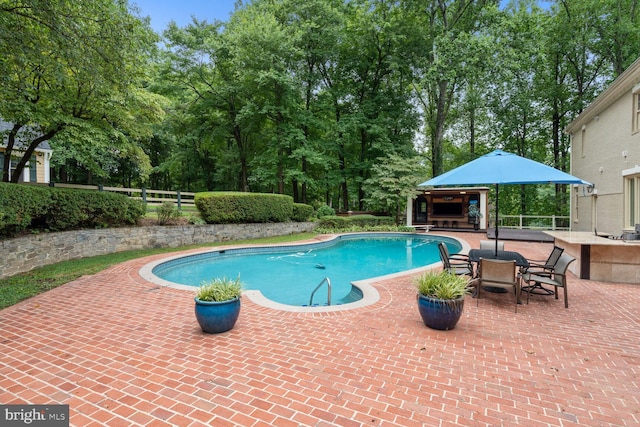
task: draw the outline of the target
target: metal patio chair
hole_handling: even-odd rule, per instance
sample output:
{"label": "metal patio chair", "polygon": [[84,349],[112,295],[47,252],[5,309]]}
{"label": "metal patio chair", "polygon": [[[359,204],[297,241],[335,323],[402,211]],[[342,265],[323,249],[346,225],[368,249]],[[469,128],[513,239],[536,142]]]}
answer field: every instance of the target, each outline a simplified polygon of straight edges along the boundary
{"label": "metal patio chair", "polygon": [[440,256],[442,262],[445,270],[458,275],[464,275],[473,276],[473,267],[469,260],[468,256],[461,254],[450,255],[447,247],[444,242],[440,242],[438,245]]}
{"label": "metal patio chair", "polygon": [[479,301],[482,288],[486,286],[492,288],[513,289],[515,294],[515,312],[517,313],[518,302],[520,299],[520,279],[517,273],[516,261],[512,260],[501,260],[482,258],[480,259],[479,276],[475,281],[476,287],[476,293],[475,291],[477,306]]}
{"label": "metal patio chair", "polygon": [[[540,284],[545,284],[554,286],[555,299],[558,299],[558,287],[564,288],[564,296],[565,308],[568,308],[568,299],[567,282],[566,278],[569,265],[576,260],[574,257],[563,253],[555,264],[551,272],[543,272],[544,275],[537,274],[533,272],[528,271],[524,273],[522,279],[529,284],[532,282]],[[527,304],[529,301],[529,297],[533,286],[526,287],[527,295]]]}
{"label": "metal patio chair", "polygon": [[[555,245],[546,261],[529,260],[529,266],[526,272],[538,276],[551,277],[557,263],[563,253],[564,249]],[[536,294],[545,295],[550,295],[555,294],[553,290],[544,287],[538,282],[532,283],[534,284],[523,287],[523,291]]]}

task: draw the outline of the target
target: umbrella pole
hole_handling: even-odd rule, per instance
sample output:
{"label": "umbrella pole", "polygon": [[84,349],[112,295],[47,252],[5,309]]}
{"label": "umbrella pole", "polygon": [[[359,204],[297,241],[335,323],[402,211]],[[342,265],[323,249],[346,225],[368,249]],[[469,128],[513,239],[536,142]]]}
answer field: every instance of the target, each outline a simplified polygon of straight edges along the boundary
{"label": "umbrella pole", "polygon": [[499,230],[498,223],[499,201],[499,184],[496,184],[496,209],[495,222],[496,220],[495,227],[495,254],[497,257],[498,250],[498,246]]}

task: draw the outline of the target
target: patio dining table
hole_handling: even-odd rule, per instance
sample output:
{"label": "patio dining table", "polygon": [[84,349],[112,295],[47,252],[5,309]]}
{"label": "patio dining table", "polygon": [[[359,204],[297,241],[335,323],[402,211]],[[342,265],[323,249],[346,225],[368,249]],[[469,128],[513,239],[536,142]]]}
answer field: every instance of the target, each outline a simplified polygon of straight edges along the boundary
{"label": "patio dining table", "polygon": [[[511,260],[515,261],[521,272],[529,268],[529,262],[523,255],[518,252],[512,251],[496,251],[493,249],[471,249],[468,254],[469,260],[472,263],[476,264],[476,268],[474,270],[474,277],[478,277],[478,268],[481,258],[490,259],[505,260],[509,261]],[[506,292],[506,290],[502,288],[498,288],[484,287],[485,290],[492,292]]]}
{"label": "patio dining table", "polygon": [[518,252],[512,251],[497,251],[497,252],[493,249],[471,249],[468,254],[470,262],[479,263],[481,258],[489,259],[508,260],[512,260],[516,261],[516,265],[522,269],[525,269],[529,267],[529,262],[523,255]]}

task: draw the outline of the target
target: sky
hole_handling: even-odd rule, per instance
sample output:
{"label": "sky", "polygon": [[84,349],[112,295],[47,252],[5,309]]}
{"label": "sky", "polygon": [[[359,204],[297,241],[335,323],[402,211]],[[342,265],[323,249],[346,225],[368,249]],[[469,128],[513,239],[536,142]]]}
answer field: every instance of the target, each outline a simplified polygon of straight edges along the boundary
{"label": "sky", "polygon": [[[143,17],[149,16],[151,19],[151,26],[153,30],[160,34],[164,31],[171,20],[175,21],[179,27],[183,27],[192,22],[191,16],[195,16],[198,19],[213,23],[216,19],[227,23],[234,9],[235,0],[130,0],[130,4],[136,4],[140,10],[139,15]],[[549,1],[545,0],[537,0],[543,7],[548,6]],[[501,0],[501,5],[504,6],[509,0]]]}
{"label": "sky", "polygon": [[181,27],[188,25],[192,21],[191,17],[194,16],[198,19],[213,23],[216,19],[222,21],[228,21],[234,9],[235,0],[130,0],[129,4],[135,4],[140,10],[139,15],[142,17],[150,16],[151,20],[151,26],[154,31],[161,33],[165,30],[169,22],[173,20]]}

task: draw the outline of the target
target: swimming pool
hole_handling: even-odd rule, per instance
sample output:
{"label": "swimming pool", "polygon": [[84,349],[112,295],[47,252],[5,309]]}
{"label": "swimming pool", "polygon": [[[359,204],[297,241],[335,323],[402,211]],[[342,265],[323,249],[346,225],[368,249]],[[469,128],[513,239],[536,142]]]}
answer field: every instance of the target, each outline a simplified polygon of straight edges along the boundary
{"label": "swimming pool", "polygon": [[[163,260],[147,267],[147,272],[164,282],[196,287],[203,281],[222,276],[233,278],[240,276],[247,294],[254,295],[258,293],[265,298],[279,304],[300,307],[308,306],[313,290],[327,277],[331,283],[331,305],[349,304],[364,298],[361,281],[422,268],[440,261],[436,244],[443,240],[453,254],[462,250],[462,244],[455,239],[443,236],[408,233],[359,233],[339,235],[330,240],[311,244],[221,249]],[[327,286],[325,282],[313,296],[313,305],[327,305]]]}

